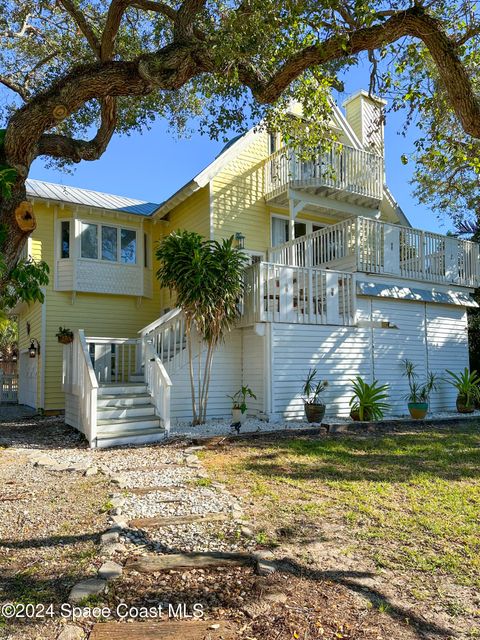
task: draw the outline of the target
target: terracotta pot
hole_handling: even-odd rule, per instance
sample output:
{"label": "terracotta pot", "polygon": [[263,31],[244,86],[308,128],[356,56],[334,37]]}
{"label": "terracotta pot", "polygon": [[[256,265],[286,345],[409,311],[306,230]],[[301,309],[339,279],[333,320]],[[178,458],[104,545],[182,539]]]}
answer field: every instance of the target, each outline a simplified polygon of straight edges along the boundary
{"label": "terracotta pot", "polygon": [[457,412],[464,414],[472,413],[475,409],[474,401],[472,400],[471,399],[471,404],[466,404],[466,397],[463,395],[458,395],[456,400],[456,404]]}
{"label": "terracotta pot", "polygon": [[69,344],[73,342],[73,336],[61,335],[63,336],[57,336],[58,342],[62,344]]}
{"label": "terracotta pot", "polygon": [[408,405],[408,409],[412,418],[416,420],[424,419],[428,412],[428,402],[409,402]]}
{"label": "terracotta pot", "polygon": [[315,403],[317,404],[309,403],[304,403],[305,411],[306,416],[309,423],[321,423],[324,417],[326,409],[326,405],[322,403]]}

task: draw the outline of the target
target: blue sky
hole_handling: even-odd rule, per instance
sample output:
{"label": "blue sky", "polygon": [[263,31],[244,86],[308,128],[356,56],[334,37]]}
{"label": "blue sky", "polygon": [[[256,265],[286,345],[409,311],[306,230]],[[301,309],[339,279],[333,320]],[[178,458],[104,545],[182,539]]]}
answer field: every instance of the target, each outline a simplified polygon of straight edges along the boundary
{"label": "blue sky", "polygon": [[[142,134],[135,133],[130,136],[115,137],[101,159],[91,163],[84,162],[76,167],[73,175],[52,169],[46,169],[40,159],[35,162],[30,173],[30,177],[142,199],[159,203],[173,193],[213,160],[225,144],[221,141],[212,141],[208,137],[195,134],[186,139],[179,139],[167,130],[165,123],[159,122]],[[445,233],[450,227],[447,221],[440,221],[430,209],[417,203],[412,194],[413,189],[409,182],[412,170],[411,166],[401,164],[400,155],[411,152],[415,131],[410,131],[406,138],[399,134],[404,113],[388,113],[386,128],[386,172],[388,185],[414,227]],[[345,81],[345,92],[339,96],[341,101],[359,89],[368,87],[368,74],[366,66],[361,64],[351,71]]]}

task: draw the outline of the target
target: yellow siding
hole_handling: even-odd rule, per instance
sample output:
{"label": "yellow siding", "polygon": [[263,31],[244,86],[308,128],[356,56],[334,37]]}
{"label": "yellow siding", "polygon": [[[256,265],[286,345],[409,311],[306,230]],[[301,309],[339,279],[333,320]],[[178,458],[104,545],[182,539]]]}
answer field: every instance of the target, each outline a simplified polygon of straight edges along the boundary
{"label": "yellow siding", "polygon": [[362,96],[357,96],[356,98],[349,102],[345,106],[346,118],[359,140],[363,140],[362,119]]}
{"label": "yellow siding", "polygon": [[172,210],[168,215],[168,224],[165,230],[166,234],[179,229],[186,229],[190,231],[194,231],[208,239],[210,232],[209,207],[209,188],[206,186],[196,192]]}
{"label": "yellow siding", "polygon": [[[80,293],[73,297],[70,292],[54,291],[55,208],[36,203],[35,209],[38,225],[31,239],[32,254],[35,258],[45,260],[51,269],[50,280],[46,293],[46,344],[41,345],[41,358],[45,358],[45,410],[63,409],[64,397],[61,388],[62,362],[62,347],[58,342],[55,335],[60,325],[73,329],[80,328],[85,330],[87,336],[136,337],[138,330],[159,316],[161,309],[161,298],[157,280],[154,275],[158,267],[154,259],[155,242],[164,232],[162,224],[154,224],[149,221],[144,221],[144,231],[150,235],[150,243],[153,286],[153,297],[140,299],[130,296],[121,296]],[[30,345],[26,332],[26,322],[31,321],[31,336],[41,341],[41,305],[36,304],[19,314],[20,348],[26,348]],[[118,224],[122,220],[114,214],[80,214],[82,218],[87,217],[105,224],[111,223]],[[71,210],[58,208],[58,218],[70,218]],[[142,218],[130,218],[127,224],[136,226],[140,231]],[[39,387],[37,396],[40,402],[41,395]],[[40,387],[40,359],[38,370]]]}
{"label": "yellow siding", "polygon": [[268,154],[267,137],[266,131],[253,135],[251,143],[242,150],[214,179],[212,184],[213,196],[213,216],[214,238],[218,240],[229,237],[240,231],[245,237],[245,246],[248,250],[265,252],[269,245],[269,213],[263,197],[264,190],[263,179],[263,163]]}

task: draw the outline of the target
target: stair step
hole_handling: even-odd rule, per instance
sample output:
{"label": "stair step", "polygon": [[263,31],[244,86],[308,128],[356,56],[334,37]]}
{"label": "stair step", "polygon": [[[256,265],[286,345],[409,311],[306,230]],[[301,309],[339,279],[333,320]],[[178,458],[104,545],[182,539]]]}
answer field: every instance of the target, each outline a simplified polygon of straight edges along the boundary
{"label": "stair step", "polygon": [[144,416],[146,417],[121,418],[101,419],[97,420],[97,430],[98,434],[111,436],[124,431],[134,432],[144,429],[161,429],[161,423],[158,417],[154,416]]}
{"label": "stair step", "polygon": [[164,430],[161,428],[156,428],[154,429],[123,430],[113,434],[98,434],[96,444],[97,448],[106,448],[125,445],[146,444],[162,441],[164,438]]}
{"label": "stair step", "polygon": [[150,402],[151,397],[148,393],[134,394],[121,394],[111,394],[113,395],[105,394],[99,395],[97,399],[97,407],[123,407],[146,404]]}
{"label": "stair step", "polygon": [[143,383],[145,382],[145,378],[144,374],[134,374],[129,377],[129,382],[132,383]]}
{"label": "stair step", "polygon": [[127,395],[134,394],[144,394],[147,392],[147,388],[145,384],[135,383],[106,383],[100,385],[98,389],[98,395],[102,396],[105,395],[118,395],[123,394]]}
{"label": "stair step", "polygon": [[129,406],[117,407],[97,407],[97,419],[101,421],[104,420],[141,417],[146,416],[155,416],[155,408],[150,402],[145,404],[137,404]]}

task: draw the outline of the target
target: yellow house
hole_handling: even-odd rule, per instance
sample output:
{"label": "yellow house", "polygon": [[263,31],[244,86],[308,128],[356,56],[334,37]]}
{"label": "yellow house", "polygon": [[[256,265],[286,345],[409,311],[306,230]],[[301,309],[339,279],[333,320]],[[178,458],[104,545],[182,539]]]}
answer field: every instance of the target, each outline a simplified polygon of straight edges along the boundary
{"label": "yellow house", "polygon": [[[215,355],[209,407],[211,418],[230,414],[229,397],[244,383],[258,395],[248,410],[277,419],[297,419],[303,416],[300,382],[312,366],[330,383],[325,397],[329,413],[347,415],[350,379],[357,375],[391,384],[392,413],[404,411],[405,380],[401,378],[401,360],[409,357],[423,373],[468,366],[466,308],[475,304],[468,295],[479,282],[479,245],[412,228],[384,182],[382,102],[362,91],[345,101],[345,114],[335,106],[332,125],[336,141],[313,160],[304,161],[283,145],[278,135],[254,129],[230,142],[211,164],[161,205],[31,180],[28,186],[39,224],[28,244],[28,253],[49,263],[52,273],[43,303],[17,309],[20,341],[19,402],[48,411],[65,411],[67,422],[84,432],[92,446],[151,441],[160,438],[171,423],[190,419],[190,395],[182,312],[173,308],[168,293],[160,290],[155,277],[154,243],[176,228],[193,230],[212,240],[233,236],[249,256],[241,320]],[[430,404],[439,409],[451,407],[453,390],[441,383]],[[61,325],[75,331],[73,343],[62,347],[55,335]]]}

